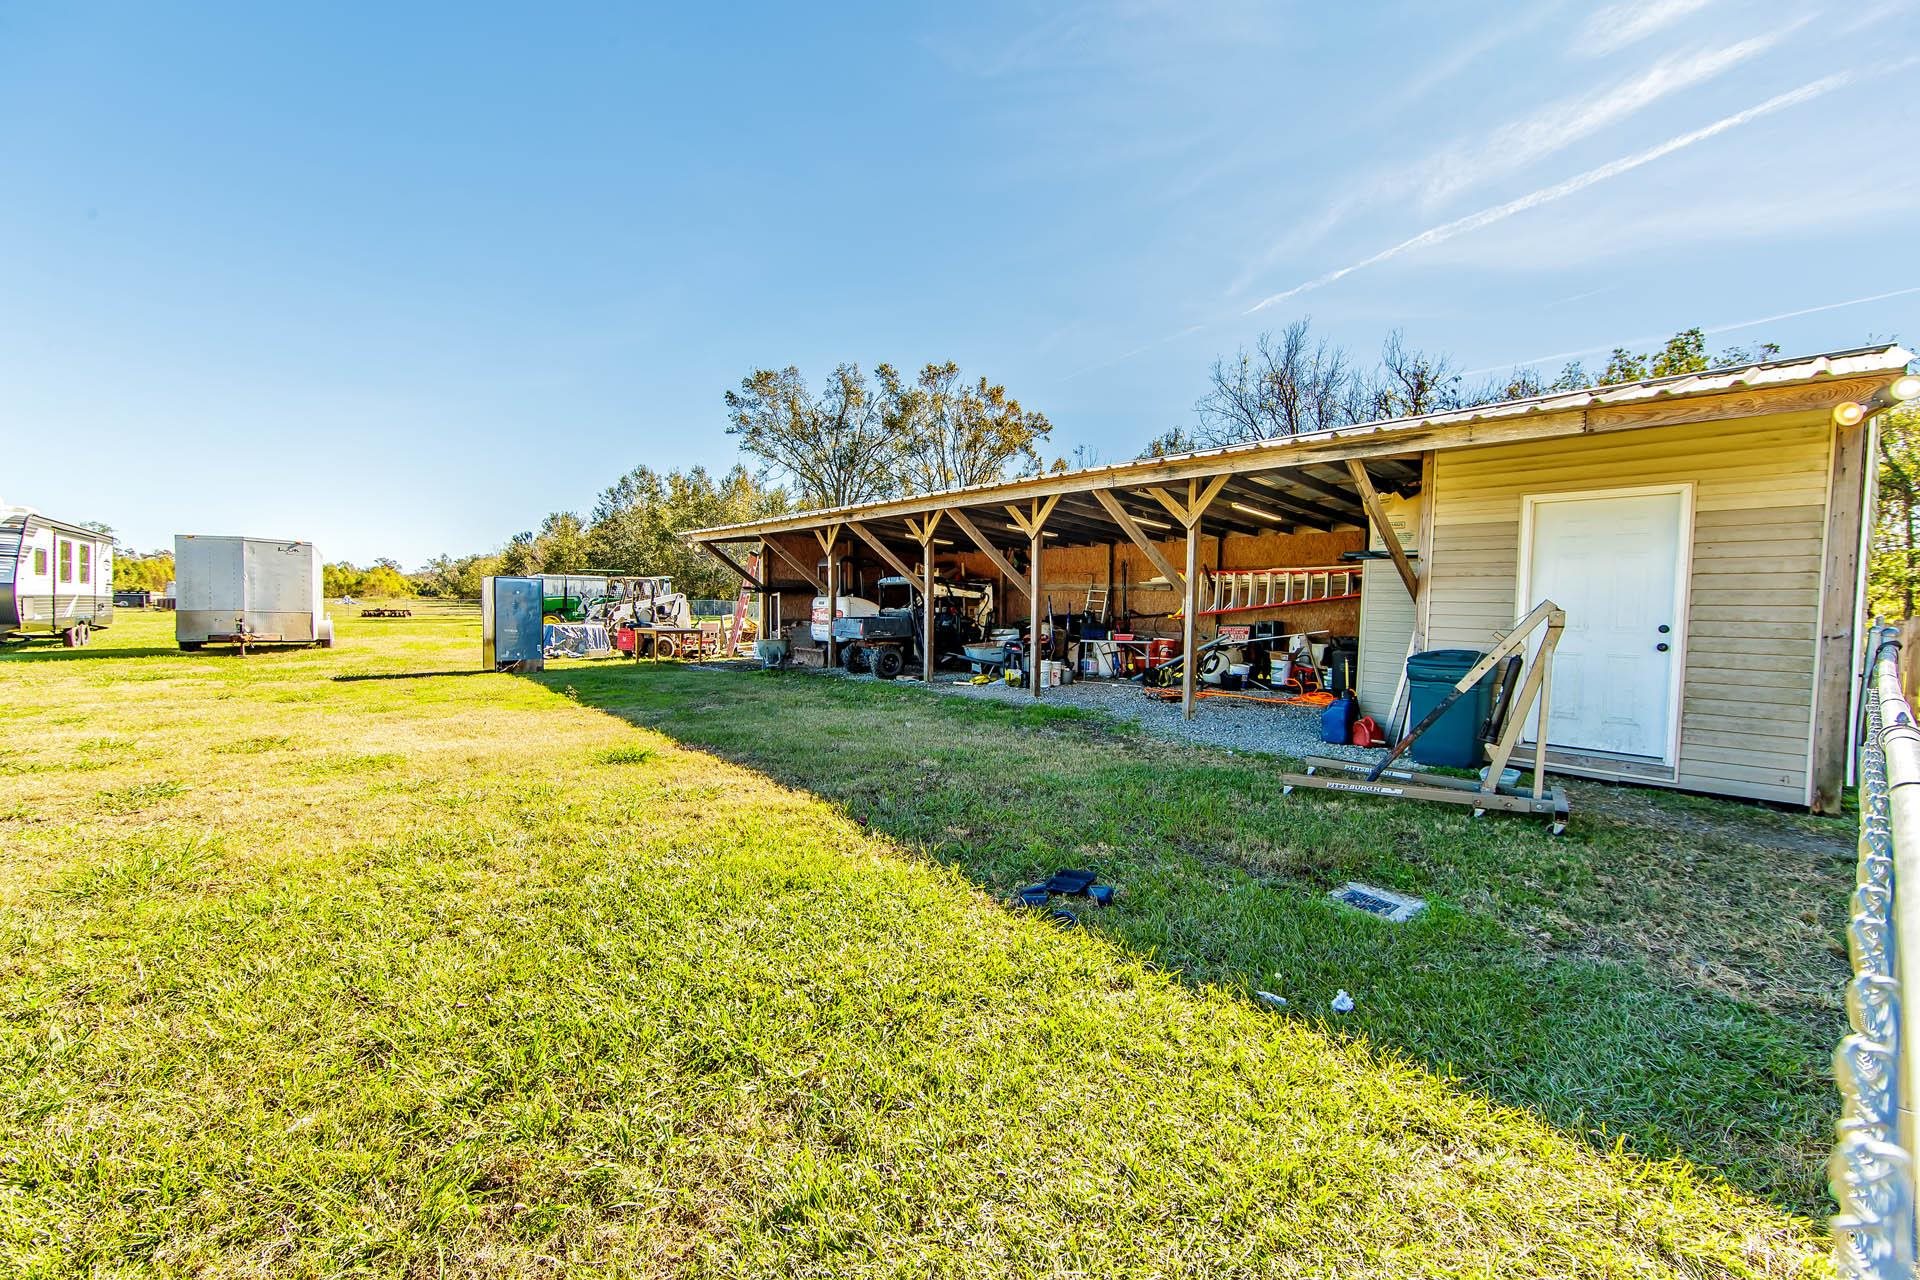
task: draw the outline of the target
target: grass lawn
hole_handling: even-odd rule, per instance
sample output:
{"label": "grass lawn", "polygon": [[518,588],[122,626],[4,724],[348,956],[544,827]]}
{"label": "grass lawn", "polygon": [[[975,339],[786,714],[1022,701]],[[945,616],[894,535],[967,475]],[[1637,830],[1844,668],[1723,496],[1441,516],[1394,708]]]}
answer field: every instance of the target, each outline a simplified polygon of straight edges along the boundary
{"label": "grass lawn", "polygon": [[[477,623],[457,615],[341,622],[334,651],[177,655],[166,616],[130,613],[86,650],[6,648],[0,664],[0,1274],[13,1275],[1801,1275],[1823,1270],[1817,1164],[1834,1106],[1821,1062],[1837,1034],[1833,951],[1848,869],[1834,825],[1677,798],[1603,792],[1557,843],[1538,826],[1326,796],[1279,797],[1270,762],[1157,743],[1098,721],[850,681],[611,663],[570,665],[534,679],[475,674]],[[1069,932],[1004,907],[999,891],[1069,863],[1091,866],[1122,887],[1120,903]],[[1350,877],[1431,895],[1427,917],[1399,928],[1326,905],[1323,890]],[[1253,984],[1284,992],[1298,1013],[1276,1016],[1247,997]],[[1321,1012],[1336,986],[1360,1001],[1344,1020]]]}

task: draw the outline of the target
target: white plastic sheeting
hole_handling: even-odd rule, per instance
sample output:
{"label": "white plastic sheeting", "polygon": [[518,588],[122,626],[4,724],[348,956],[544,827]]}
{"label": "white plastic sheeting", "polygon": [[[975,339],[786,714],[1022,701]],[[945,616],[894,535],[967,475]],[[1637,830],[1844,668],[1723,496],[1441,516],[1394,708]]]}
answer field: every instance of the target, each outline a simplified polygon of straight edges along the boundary
{"label": "white plastic sheeting", "polygon": [[549,623],[544,625],[543,650],[546,657],[586,657],[602,655],[614,651],[607,628],[601,623]]}

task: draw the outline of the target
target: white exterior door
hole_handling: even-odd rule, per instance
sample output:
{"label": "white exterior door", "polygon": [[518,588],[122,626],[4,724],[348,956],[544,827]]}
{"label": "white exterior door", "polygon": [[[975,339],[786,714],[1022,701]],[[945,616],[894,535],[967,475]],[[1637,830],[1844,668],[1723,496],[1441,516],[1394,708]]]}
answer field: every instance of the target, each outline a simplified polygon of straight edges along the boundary
{"label": "white exterior door", "polygon": [[1567,624],[1554,659],[1549,744],[1571,750],[1602,752],[1671,761],[1674,711],[1683,631],[1683,551],[1690,521],[1690,493],[1676,490],[1606,496],[1539,497],[1528,500],[1527,590],[1523,609],[1549,598],[1566,610]]}

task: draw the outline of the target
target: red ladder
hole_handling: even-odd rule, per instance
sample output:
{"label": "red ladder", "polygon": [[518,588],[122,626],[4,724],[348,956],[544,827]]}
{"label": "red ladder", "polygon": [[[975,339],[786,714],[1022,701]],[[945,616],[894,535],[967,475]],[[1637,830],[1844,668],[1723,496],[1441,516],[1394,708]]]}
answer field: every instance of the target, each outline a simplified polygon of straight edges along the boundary
{"label": "red ladder", "polygon": [[752,579],[743,579],[741,585],[732,619],[729,635],[726,656],[731,657],[737,655],[742,639],[750,600],[754,592],[750,583],[758,580],[760,573],[760,554],[754,553],[748,556],[746,567]]}

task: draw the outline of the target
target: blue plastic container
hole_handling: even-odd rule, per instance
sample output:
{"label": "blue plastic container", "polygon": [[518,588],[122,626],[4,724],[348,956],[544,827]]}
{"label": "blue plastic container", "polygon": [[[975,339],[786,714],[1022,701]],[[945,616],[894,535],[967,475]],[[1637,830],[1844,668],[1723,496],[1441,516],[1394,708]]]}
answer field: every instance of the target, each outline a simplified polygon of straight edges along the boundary
{"label": "blue plastic container", "polygon": [[[1477,736],[1490,711],[1493,674],[1491,670],[1436,723],[1412,743],[1408,753],[1420,764],[1473,769],[1484,762],[1484,749]],[[1451,693],[1453,688],[1485,655],[1478,651],[1447,649],[1415,654],[1407,662],[1410,693],[1410,726],[1416,726]]]}

